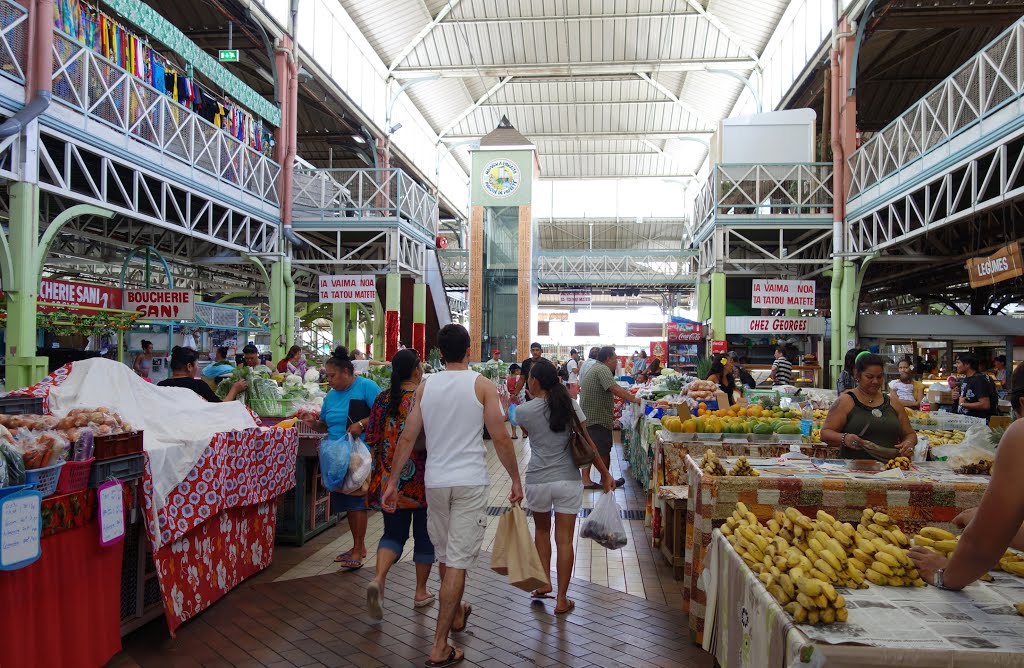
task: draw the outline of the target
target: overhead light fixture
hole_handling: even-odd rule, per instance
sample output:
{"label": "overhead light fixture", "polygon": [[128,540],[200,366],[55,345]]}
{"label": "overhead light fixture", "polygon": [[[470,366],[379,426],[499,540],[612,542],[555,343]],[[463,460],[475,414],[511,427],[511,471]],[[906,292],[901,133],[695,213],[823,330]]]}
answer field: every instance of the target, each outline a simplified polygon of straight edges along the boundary
{"label": "overhead light fixture", "polygon": [[399,122],[389,128],[391,129],[388,130],[388,135],[393,134],[403,127],[402,123]]}
{"label": "overhead light fixture", "polygon": [[352,140],[356,142],[358,144],[365,144],[366,140],[361,135],[357,135],[353,134],[354,135],[351,135]]}

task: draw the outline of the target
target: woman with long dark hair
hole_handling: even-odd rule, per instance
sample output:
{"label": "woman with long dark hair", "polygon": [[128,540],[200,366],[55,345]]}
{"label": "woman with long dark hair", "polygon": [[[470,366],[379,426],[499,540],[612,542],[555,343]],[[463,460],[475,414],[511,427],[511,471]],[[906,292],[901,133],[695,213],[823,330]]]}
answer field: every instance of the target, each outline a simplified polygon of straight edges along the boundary
{"label": "woman with long dark hair", "polygon": [[424,476],[426,453],[424,446],[415,448],[400,473],[392,470],[394,454],[412,404],[414,394],[423,376],[422,365],[416,349],[404,349],[397,352],[392,360],[391,388],[378,394],[371,410],[366,439],[373,455],[373,467],[368,496],[370,506],[379,509],[381,505],[381,494],[390,477],[395,474],[399,476],[397,505],[394,512],[383,512],[384,532],[377,549],[375,578],[367,585],[367,602],[370,614],[375,619],[383,619],[382,602],[388,571],[401,557],[411,529],[414,539],[413,560],[416,570],[416,587],[413,604],[417,608],[429,606],[436,598],[426,587],[435,556],[427,529],[427,508]]}
{"label": "woman with long dark hair", "polygon": [[837,380],[836,388],[839,395],[850,390],[854,389],[857,385],[854,375],[856,358],[863,351],[858,348],[852,348],[847,351],[844,360],[844,367]]}
{"label": "woman with long dark hair", "polygon": [[[727,398],[728,405],[732,406],[735,402],[734,393],[737,387],[733,370],[733,364],[731,359],[726,356],[716,356],[709,371],[706,380],[716,383]],[[742,394],[742,386],[740,390]]]}
{"label": "woman with long dark hair", "polygon": [[[352,362],[345,347],[338,347],[325,364],[325,377],[331,389],[324,398],[319,419],[314,426],[321,431],[326,431],[329,439],[340,439],[346,437],[346,433],[354,438],[361,438],[369,420],[370,409],[381,389],[372,380],[355,374]],[[335,562],[345,569],[354,570],[361,568],[366,557],[365,537],[367,526],[366,496],[333,493],[331,501],[332,510],[346,512],[353,538],[353,548],[337,556]]]}
{"label": "woman with long dark hair", "polygon": [[[553,364],[549,360],[539,359],[531,367],[527,383],[531,395],[535,400],[518,406],[516,413],[517,421],[528,430],[531,453],[526,475],[526,507],[532,511],[535,524],[535,541],[545,572],[550,572],[551,548],[551,514],[554,510],[558,589],[555,614],[569,613],[574,607],[574,602],[566,597],[574,564],[573,537],[576,519],[582,507],[583,485],[579,469],[574,462],[569,443],[570,434],[577,429],[594,451],[594,465],[601,471],[604,493],[611,493],[617,486],[585,427],[586,417],[576,402],[571,399]],[[534,598],[548,598],[553,589],[550,584],[531,593]]]}

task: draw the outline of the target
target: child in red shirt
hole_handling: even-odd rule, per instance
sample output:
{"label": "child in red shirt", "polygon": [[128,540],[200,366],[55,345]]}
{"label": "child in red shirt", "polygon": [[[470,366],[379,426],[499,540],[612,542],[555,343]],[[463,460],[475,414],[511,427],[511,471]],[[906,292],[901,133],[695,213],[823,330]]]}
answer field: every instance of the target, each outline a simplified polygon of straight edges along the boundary
{"label": "child in red shirt", "polygon": [[[519,397],[515,393],[516,388],[522,367],[514,363],[509,366],[509,374],[506,382],[506,386],[509,394],[509,401],[510,405],[519,405]],[[518,434],[516,426],[512,423],[511,428],[511,437],[514,439],[518,438]]]}

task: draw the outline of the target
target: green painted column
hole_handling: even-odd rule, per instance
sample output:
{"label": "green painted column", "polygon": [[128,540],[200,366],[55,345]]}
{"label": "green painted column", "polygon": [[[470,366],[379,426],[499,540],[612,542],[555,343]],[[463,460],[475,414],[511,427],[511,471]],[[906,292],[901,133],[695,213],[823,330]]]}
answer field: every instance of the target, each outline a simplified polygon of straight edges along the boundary
{"label": "green painted column", "polygon": [[372,350],[374,353],[374,358],[383,362],[384,348],[384,309],[379,297],[373,302],[372,313],[372,317],[369,318],[367,324],[368,341],[372,340]]}
{"label": "green painted column", "polygon": [[35,261],[39,235],[39,214],[40,192],[37,186],[22,182],[15,182],[10,185],[10,202],[9,235],[11,258],[10,279],[4,286],[7,298],[6,351],[6,387],[8,391],[27,387],[41,380],[47,375],[48,358],[36,356],[37,346],[36,316],[40,276]]}
{"label": "green painted column", "polygon": [[335,346],[347,345],[348,337],[348,317],[346,304],[342,303],[331,304],[332,336],[332,351]]}
{"label": "green painted column", "polygon": [[347,347],[349,351],[355,350],[358,345],[358,340],[359,306],[355,303],[351,303],[349,306],[347,329]]}
{"label": "green painted column", "polygon": [[283,279],[285,292],[284,329],[285,338],[284,353],[293,345],[297,342],[296,335],[296,319],[297,313],[295,303],[295,286],[292,274],[291,263],[291,257],[286,257],[283,261]]}
{"label": "green painted column", "polygon": [[716,340],[722,340],[726,338],[726,333],[725,329],[726,323],[726,277],[724,273],[720,272],[716,272],[711,275],[710,298],[710,315],[712,331],[712,338]]}
{"label": "green painted column", "polygon": [[842,260],[835,258],[833,262],[830,291],[831,344],[830,349],[830,378],[834,386],[843,368],[846,349],[846,341],[842,324],[843,320],[842,306],[842,287],[843,279]]}
{"label": "green painted column", "polygon": [[398,350],[400,334],[400,313],[402,282],[401,274],[394,272],[386,274],[386,299],[384,319],[384,361],[390,361]]}
{"label": "green painted column", "polygon": [[425,283],[418,282],[413,285],[413,307],[412,340],[411,345],[419,354],[421,360],[425,359],[426,350],[425,345],[426,312],[427,296],[427,287]]}
{"label": "green painted column", "polygon": [[857,340],[856,326],[859,297],[858,267],[851,261],[843,261],[843,275],[840,302],[842,312],[841,323],[841,340],[844,352],[849,346],[850,342]]}
{"label": "green painted column", "polygon": [[697,284],[697,305],[698,321],[703,323],[710,319],[711,301],[710,292],[711,288],[710,283],[705,281]]}
{"label": "green painted column", "polygon": [[286,269],[284,261],[280,260],[271,264],[269,301],[270,311],[270,347],[273,361],[281,360],[285,355],[288,347],[287,330],[287,321],[290,316],[287,312],[287,299],[285,281],[284,277]]}

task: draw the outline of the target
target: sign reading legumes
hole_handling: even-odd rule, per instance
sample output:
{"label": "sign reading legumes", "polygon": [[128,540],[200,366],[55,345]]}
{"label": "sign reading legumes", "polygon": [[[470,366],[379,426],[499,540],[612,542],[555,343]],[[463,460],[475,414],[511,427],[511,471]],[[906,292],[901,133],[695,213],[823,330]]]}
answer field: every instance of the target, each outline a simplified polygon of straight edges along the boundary
{"label": "sign reading legumes", "polygon": [[794,309],[799,308],[812,309],[816,308],[815,295],[815,281],[798,281],[762,279],[752,281],[752,308],[776,308]]}
{"label": "sign reading legumes", "polygon": [[377,299],[376,280],[376,275],[355,275],[319,276],[319,303],[372,303]]}

